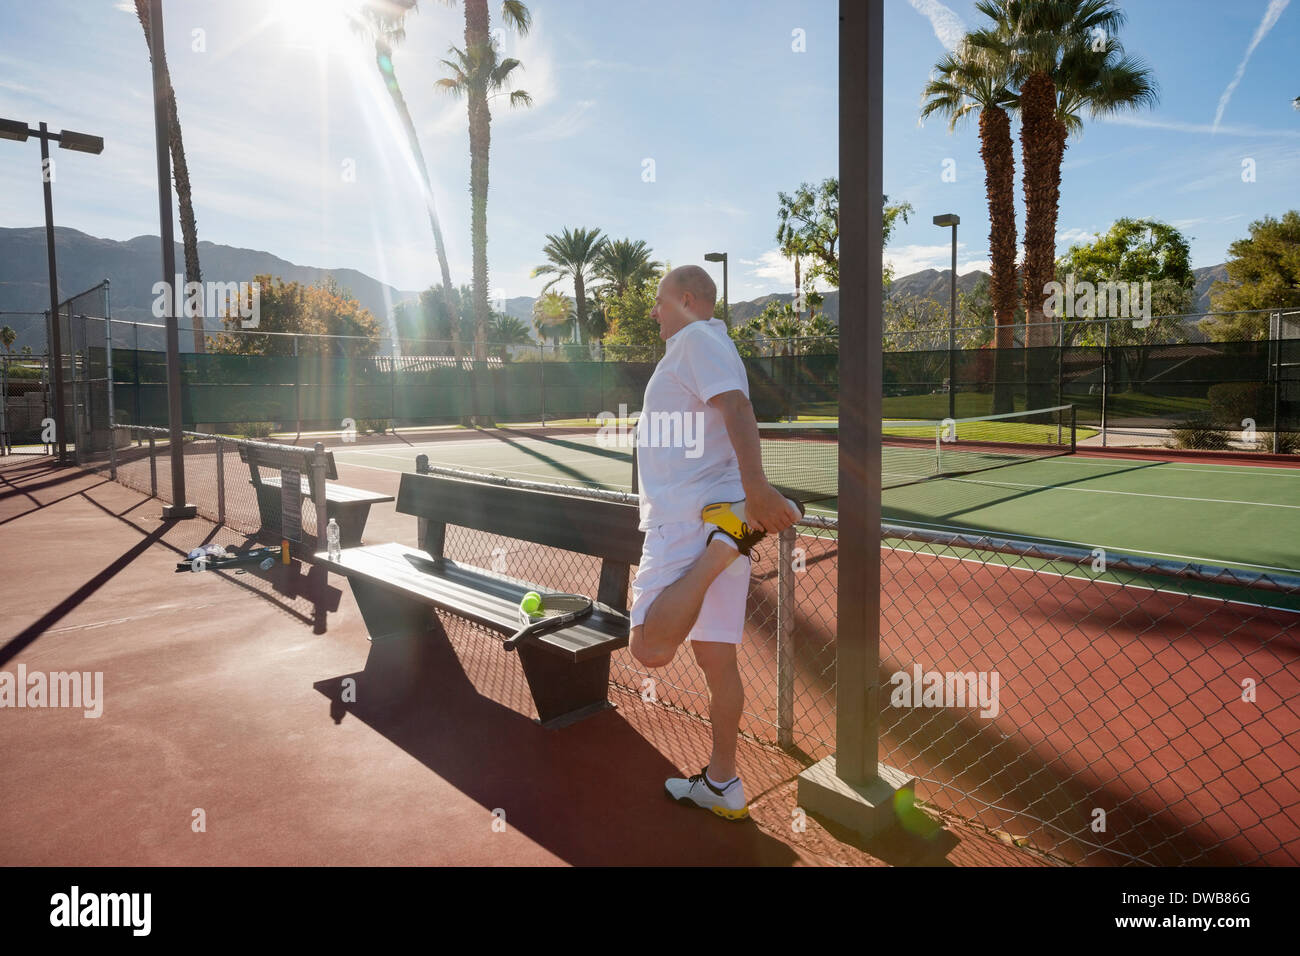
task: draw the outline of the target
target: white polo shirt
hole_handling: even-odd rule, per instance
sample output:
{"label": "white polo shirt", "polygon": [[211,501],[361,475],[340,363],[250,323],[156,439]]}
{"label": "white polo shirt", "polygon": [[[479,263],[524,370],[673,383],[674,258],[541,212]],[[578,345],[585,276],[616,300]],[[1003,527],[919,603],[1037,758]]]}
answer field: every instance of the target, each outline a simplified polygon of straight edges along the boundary
{"label": "white polo shirt", "polygon": [[722,321],[715,318],[690,322],[666,341],[666,351],[648,382],[637,428],[637,446],[641,531],[672,522],[699,520],[702,507],[712,502],[741,500],[744,496],[738,462],[721,413],[706,403],[716,395],[736,389],[749,396],[746,369]]}

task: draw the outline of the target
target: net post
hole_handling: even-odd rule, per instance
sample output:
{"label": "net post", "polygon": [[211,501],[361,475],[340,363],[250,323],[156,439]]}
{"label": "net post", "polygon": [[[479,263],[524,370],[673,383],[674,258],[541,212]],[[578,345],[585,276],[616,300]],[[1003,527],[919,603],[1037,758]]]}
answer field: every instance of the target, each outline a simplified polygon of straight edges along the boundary
{"label": "net post", "polygon": [[1077,452],[1077,406],[1071,404],[1069,413],[1070,417],[1070,451],[1072,455]]}
{"label": "net post", "polygon": [[155,438],[151,432],[149,438],[150,486],[150,497],[157,497],[156,453]]}
{"label": "net post", "polygon": [[793,567],[793,550],[796,537],[795,528],[791,527],[780,532],[778,541],[777,604],[777,745],[788,751],[793,745],[794,657],[793,633],[794,629],[795,583]]}
{"label": "net post", "polygon": [[112,481],[117,481],[116,442],[116,427],[110,420],[109,434],[109,440],[110,477]]}
{"label": "net post", "polygon": [[218,436],[216,440],[217,495],[218,499],[218,525],[225,525],[225,493],[224,470],[224,440]]}

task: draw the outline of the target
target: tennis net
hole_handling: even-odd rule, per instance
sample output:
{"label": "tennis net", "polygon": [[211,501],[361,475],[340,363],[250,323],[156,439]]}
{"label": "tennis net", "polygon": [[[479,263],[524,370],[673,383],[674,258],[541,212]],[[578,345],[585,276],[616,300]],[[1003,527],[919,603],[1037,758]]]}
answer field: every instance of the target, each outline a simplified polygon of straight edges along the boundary
{"label": "tennis net", "polygon": [[[899,421],[887,420],[882,423],[882,487],[897,487],[941,477],[952,477],[1074,452],[1075,448],[1075,406],[1064,405],[1051,408],[961,419]],[[764,471],[772,485],[807,502],[838,497],[839,421],[759,423]]]}

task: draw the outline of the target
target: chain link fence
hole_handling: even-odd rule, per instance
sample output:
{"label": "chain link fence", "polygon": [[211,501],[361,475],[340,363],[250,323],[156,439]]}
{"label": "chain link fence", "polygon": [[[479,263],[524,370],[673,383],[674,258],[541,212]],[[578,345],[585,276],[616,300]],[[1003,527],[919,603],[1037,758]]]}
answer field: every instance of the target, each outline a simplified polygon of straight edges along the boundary
{"label": "chain link fence", "polygon": [[[880,760],[918,778],[917,798],[1061,864],[1158,865],[1300,864],[1300,578],[889,525],[881,529]],[[810,764],[835,750],[838,527],[834,518],[808,516],[793,530],[756,548],[739,666],[746,696],[741,733]],[[597,560],[461,528],[448,527],[446,556],[558,589],[594,593],[600,572]],[[615,654],[610,680],[654,703],[708,719],[708,689],[687,651],[666,668],[647,670],[623,650]],[[562,487],[566,494],[636,502],[633,494]],[[526,487],[533,484],[436,468],[441,473]]]}

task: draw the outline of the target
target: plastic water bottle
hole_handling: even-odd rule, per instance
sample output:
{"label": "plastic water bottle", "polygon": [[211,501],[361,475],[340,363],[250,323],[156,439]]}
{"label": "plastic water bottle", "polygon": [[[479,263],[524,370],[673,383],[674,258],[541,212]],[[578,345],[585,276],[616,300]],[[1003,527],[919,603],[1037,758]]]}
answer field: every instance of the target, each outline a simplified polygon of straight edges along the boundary
{"label": "plastic water bottle", "polygon": [[327,527],[327,546],[329,559],[336,562],[340,556],[340,530],[334,518],[330,517]]}

